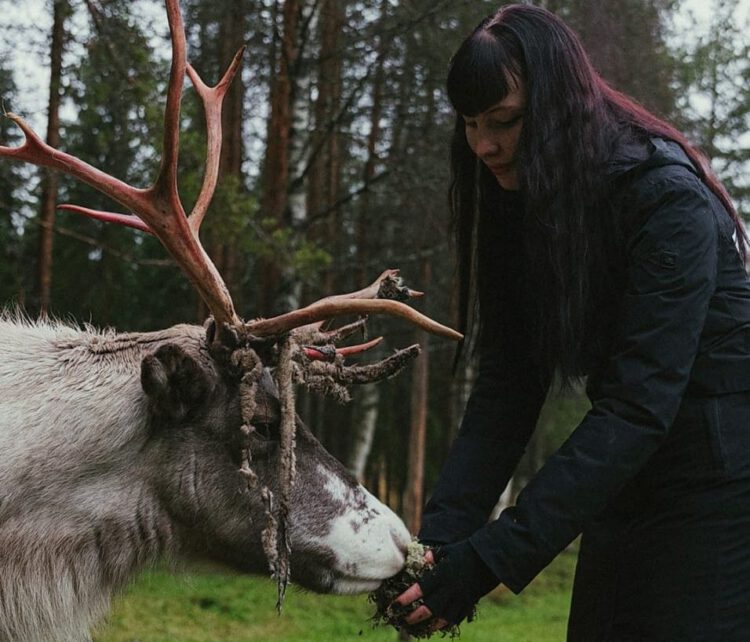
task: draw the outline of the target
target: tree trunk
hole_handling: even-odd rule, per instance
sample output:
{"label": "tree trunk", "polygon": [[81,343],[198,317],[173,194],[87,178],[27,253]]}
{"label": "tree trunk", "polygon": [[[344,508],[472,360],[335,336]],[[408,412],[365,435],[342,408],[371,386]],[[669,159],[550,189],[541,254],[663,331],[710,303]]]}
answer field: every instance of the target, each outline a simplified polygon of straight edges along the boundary
{"label": "tree trunk", "polygon": [[[225,98],[222,114],[222,149],[220,163],[220,176],[230,175],[241,176],[243,156],[242,135],[244,84],[241,71],[235,77]],[[229,66],[238,50],[243,46],[246,37],[247,15],[247,3],[243,0],[232,0],[224,13],[219,33],[219,70],[223,73]]]}
{"label": "tree trunk", "polygon": [[[388,44],[382,35],[378,40],[376,69],[374,73],[372,93],[372,107],[370,119],[370,130],[367,143],[367,159],[364,170],[363,177],[365,185],[369,184],[375,175],[378,160],[376,149],[381,137],[381,121],[383,110],[383,95],[385,75],[385,60]],[[360,280],[363,284],[367,282],[369,266],[369,249],[371,242],[369,237],[370,201],[370,189],[365,189],[362,196],[362,204],[358,224],[358,247],[360,270]],[[381,27],[385,23],[387,16],[388,0],[383,0],[381,4],[381,14],[380,19]]]}
{"label": "tree trunk", "polygon": [[349,459],[348,467],[350,471],[360,482],[364,482],[365,471],[374,436],[378,418],[378,408],[380,400],[380,389],[377,384],[368,384],[359,389],[357,399],[357,406],[358,412],[354,412],[354,418],[357,423]]}
{"label": "tree trunk", "polygon": [[[292,115],[294,80],[292,76],[297,58],[297,38],[300,0],[284,0],[282,11],[281,47],[271,69],[277,69],[275,74],[271,73],[270,112],[267,125],[266,150],[265,154],[260,205],[263,217],[272,219],[277,227],[283,227],[286,221],[288,200],[290,139],[292,131]],[[281,275],[277,259],[272,256],[259,261],[259,272],[258,313],[265,316],[274,314]]]}
{"label": "tree trunk", "polygon": [[[664,28],[662,14],[663,3],[650,0],[632,0],[628,2],[617,0],[601,0],[595,3],[588,0],[567,0],[570,16],[565,18],[578,32],[592,62],[601,75],[615,87],[640,101],[649,109],[659,114],[667,116],[674,113],[675,99],[672,83],[673,71],[668,56],[664,55]],[[622,56],[621,51],[629,51],[627,56]]]}
{"label": "tree trunk", "polygon": [[[307,210],[312,215],[328,210],[337,200],[339,195],[341,166],[339,138],[335,121],[340,108],[341,96],[342,55],[340,48],[347,1],[343,0],[323,0],[320,9],[320,39],[318,81],[318,94],[314,108],[314,132],[311,137],[311,148],[315,156],[310,162],[307,190]],[[323,225],[311,229],[311,241],[317,235],[322,246],[334,256],[338,254],[340,230],[338,215],[334,210]],[[322,289],[326,294],[337,291],[334,270],[328,268],[324,273]]]}
{"label": "tree trunk", "polygon": [[[321,90],[320,84],[329,79],[321,77],[315,78],[310,64],[306,64],[310,57],[309,51],[313,34],[317,32],[320,20],[325,19],[308,3],[302,16],[297,45],[297,54],[298,62],[294,76],[294,89],[292,96],[291,116],[292,120],[291,129],[293,133],[289,142],[289,182],[287,190],[287,206],[288,218],[286,222],[290,227],[292,238],[291,248],[294,252],[303,242],[310,214],[309,203],[309,190],[305,180],[310,149],[315,146],[315,133],[306,136],[306,132],[316,132],[321,98],[313,99],[314,88]],[[296,309],[302,305],[303,293],[305,279],[295,263],[287,261],[282,265],[282,280],[284,284],[281,300],[281,305],[284,310]],[[321,43],[321,57],[333,53],[324,51],[325,43]]]}
{"label": "tree trunk", "polygon": [[[406,489],[404,495],[404,517],[406,525],[412,533],[417,534],[421,524],[424,486],[424,463],[428,405],[429,361],[428,341],[426,333],[421,330],[417,332],[422,351],[415,363],[412,376],[411,399],[411,415]],[[420,282],[428,290],[431,274],[430,263],[423,257],[420,268],[421,275]]]}
{"label": "tree trunk", "polygon": [[[222,114],[222,152],[220,162],[220,184],[226,182],[228,178],[240,192],[244,192],[242,163],[244,158],[242,129],[245,89],[241,69],[234,79],[225,99]],[[223,71],[228,68],[235,54],[245,42],[248,16],[247,1],[233,0],[224,15],[220,30],[219,70]],[[221,261],[217,266],[234,298],[235,305],[240,310],[243,305],[241,281],[244,270],[244,257],[235,237],[216,240],[222,244]]]}
{"label": "tree trunk", "polygon": [[[38,305],[40,313],[46,313],[49,309],[51,297],[53,242],[58,185],[58,173],[47,169],[43,169],[41,204],[39,219],[40,226],[39,237],[37,275]],[[51,45],[50,86],[48,105],[48,117],[46,142],[54,148],[58,148],[60,143],[60,120],[59,113],[61,96],[62,59],[66,40],[65,22],[71,11],[68,0],[53,0],[53,21]]]}
{"label": "tree trunk", "polygon": [[[357,409],[354,414],[355,432],[350,458],[350,470],[361,481],[364,477],[364,472],[370,452],[379,414],[380,388],[369,384],[356,399]],[[378,45],[378,60],[372,86],[372,108],[370,118],[370,131],[367,144],[367,157],[363,177],[366,185],[375,174],[377,159],[376,148],[381,135],[382,100],[384,79],[384,62],[386,46],[382,37]],[[357,257],[359,267],[357,278],[358,283],[365,284],[372,276],[369,264],[369,249],[371,242],[368,232],[367,221],[372,213],[370,193],[366,188],[362,195],[358,214]],[[381,7],[381,25],[386,18],[388,2],[383,0]]]}

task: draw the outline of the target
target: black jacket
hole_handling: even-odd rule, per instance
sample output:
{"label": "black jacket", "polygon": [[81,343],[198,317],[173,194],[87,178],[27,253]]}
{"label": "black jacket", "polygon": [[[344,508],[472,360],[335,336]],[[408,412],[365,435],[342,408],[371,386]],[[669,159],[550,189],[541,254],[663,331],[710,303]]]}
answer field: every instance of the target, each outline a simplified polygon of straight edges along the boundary
{"label": "black jacket", "polygon": [[512,474],[528,442],[547,392],[529,358],[527,327],[518,319],[517,342],[481,353],[479,372],[461,427],[424,515],[420,538],[431,543],[449,543],[467,538],[496,577],[515,592],[522,590],[586,525],[617,503],[623,490],[664,443],[685,395],[711,395],[750,390],[750,285],[734,241],[734,223],[714,194],[701,182],[684,152],[674,143],[652,138],[647,147],[624,148],[612,162],[613,202],[621,211],[630,228],[622,255],[623,289],[618,293],[609,348],[593,359],[586,390],[593,406],[566,442],[548,461],[518,497],[517,505],[504,511],[496,521],[486,524],[488,515]]}

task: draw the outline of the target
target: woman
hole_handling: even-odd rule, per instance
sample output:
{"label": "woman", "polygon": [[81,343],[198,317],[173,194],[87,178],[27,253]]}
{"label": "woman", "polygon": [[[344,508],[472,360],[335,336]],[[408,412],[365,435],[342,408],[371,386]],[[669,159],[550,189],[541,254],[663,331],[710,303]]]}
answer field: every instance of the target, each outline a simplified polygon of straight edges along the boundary
{"label": "woman", "polygon": [[[450,191],[457,243],[464,329],[473,309],[475,282],[480,330],[480,370],[462,425],[424,516],[420,539],[439,548],[434,569],[397,599],[402,605],[424,599],[407,617],[410,624],[431,618],[434,629],[469,617],[477,600],[500,583],[518,593],[560,552],[583,532],[569,623],[569,640],[750,641],[750,288],[744,267],[745,233],[728,196],[703,159],[676,130],[610,87],[595,73],[574,33],[555,15],[530,5],[509,5],[481,23],[455,54],[448,77],[448,93],[458,115],[452,148],[453,183]],[[516,505],[487,525],[488,516],[524,450],[553,377],[565,384],[585,374],[592,408],[567,441],[520,494]]]}

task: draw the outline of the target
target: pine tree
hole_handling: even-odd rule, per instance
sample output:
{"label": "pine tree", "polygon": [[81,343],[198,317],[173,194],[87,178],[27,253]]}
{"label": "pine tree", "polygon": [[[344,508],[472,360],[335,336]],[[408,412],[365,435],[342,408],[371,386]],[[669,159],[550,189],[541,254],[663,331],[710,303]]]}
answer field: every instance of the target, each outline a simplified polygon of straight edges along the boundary
{"label": "pine tree", "polygon": [[[41,312],[46,312],[50,307],[53,266],[53,242],[59,178],[56,172],[44,169],[42,173],[42,185],[39,218],[39,245],[37,263],[37,287],[38,307]],[[68,36],[66,22],[73,11],[68,0],[53,0],[53,19],[50,49],[50,72],[49,95],[47,110],[47,126],[46,141],[52,148],[58,148],[60,144],[60,106],[62,98],[62,78],[63,56]]]}
{"label": "pine tree", "polygon": [[[22,267],[23,263],[24,241],[20,211],[22,203],[18,193],[23,178],[18,164],[0,163],[0,308],[17,303],[23,304],[25,289]],[[16,90],[11,71],[0,62],[0,97],[7,109],[11,109],[14,101]],[[11,146],[19,144],[20,135],[17,129],[10,119],[0,118],[0,145]]]}
{"label": "pine tree", "polygon": [[750,25],[738,23],[740,0],[713,0],[710,26],[702,33],[694,16],[676,37],[684,42],[676,51],[679,62],[677,81],[680,111],[683,123],[695,142],[707,154],[719,176],[726,185],[745,218],[750,217],[750,144],[746,138],[750,128]]}
{"label": "pine tree", "polygon": [[[133,14],[133,5],[125,0],[88,1],[91,30],[85,45],[86,55],[70,78],[69,96],[77,111],[75,119],[65,124],[61,143],[67,151],[127,182],[146,187],[156,174],[164,100],[163,89],[168,69],[168,61],[156,61],[146,33]],[[117,325],[131,329],[152,328],[191,318],[188,312],[193,298],[189,285],[170,264],[156,240],[132,230],[68,214],[58,220],[61,233],[55,254],[56,285],[52,293],[52,308],[103,325]],[[100,209],[117,209],[117,205],[81,182],[63,181],[61,200]]]}

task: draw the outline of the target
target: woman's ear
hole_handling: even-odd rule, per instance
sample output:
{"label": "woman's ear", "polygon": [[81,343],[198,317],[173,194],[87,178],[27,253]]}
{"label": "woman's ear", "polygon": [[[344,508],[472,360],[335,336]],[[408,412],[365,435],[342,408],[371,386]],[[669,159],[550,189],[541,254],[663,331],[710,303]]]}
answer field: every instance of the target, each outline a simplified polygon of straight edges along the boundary
{"label": "woman's ear", "polygon": [[212,375],[182,348],[174,343],[159,347],[155,352],[144,357],[141,364],[141,384],[144,391],[149,398],[153,410],[157,415],[174,420],[181,420],[194,408],[204,402],[213,387]]}

